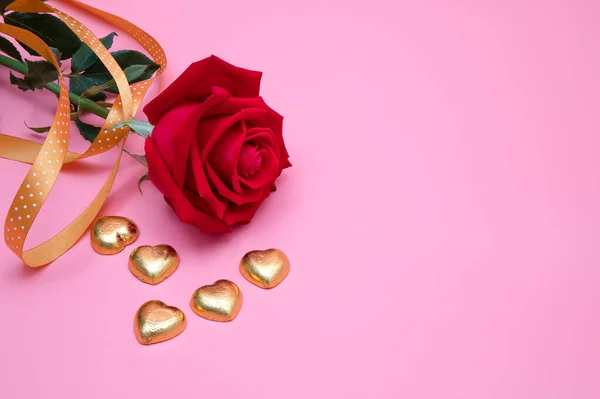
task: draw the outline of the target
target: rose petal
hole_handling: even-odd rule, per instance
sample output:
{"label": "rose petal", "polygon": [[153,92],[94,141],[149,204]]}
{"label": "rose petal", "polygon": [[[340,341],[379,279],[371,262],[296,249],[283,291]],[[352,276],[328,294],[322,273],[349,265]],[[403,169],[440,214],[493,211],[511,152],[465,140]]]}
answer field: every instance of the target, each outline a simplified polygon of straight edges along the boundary
{"label": "rose petal", "polygon": [[177,181],[177,170],[181,168],[180,163],[186,161],[187,156],[181,156],[181,148],[185,132],[186,120],[188,124],[191,117],[202,104],[196,103],[186,103],[164,114],[153,129],[152,137],[158,150],[165,162],[167,167],[172,173]]}
{"label": "rose petal", "polygon": [[274,134],[270,129],[266,128],[253,128],[248,130],[247,143],[252,144],[257,144],[259,149],[267,149],[273,152],[274,159],[276,159],[277,171],[275,178],[278,177],[281,172],[281,165],[280,160],[281,156],[280,151],[280,147],[276,143],[276,138]]}
{"label": "rose petal", "polygon": [[206,164],[206,169],[209,180],[213,183],[218,193],[222,196],[235,204],[242,205],[250,202],[254,202],[260,199],[263,194],[261,189],[257,190],[249,189],[244,189],[242,193],[234,191],[221,181],[216,172],[211,168],[210,164]]}
{"label": "rose petal", "polygon": [[266,127],[272,130],[278,144],[280,155],[279,164],[281,169],[291,166],[288,153],[284,143],[282,130],[283,122],[283,117],[267,105],[261,97],[257,97],[255,98],[245,98],[241,99],[237,98],[231,98],[221,104],[220,106],[210,110],[210,112],[227,111],[232,109],[255,108],[259,108],[265,110],[266,112],[260,120],[248,121],[248,129],[259,127]]}
{"label": "rose petal", "polygon": [[177,104],[185,102],[203,100],[211,94],[211,86],[220,86],[236,97],[258,97],[262,72],[252,71],[234,66],[213,55],[191,65],[168,87],[154,99],[145,106],[143,110],[151,124],[155,125],[162,115]]}
{"label": "rose petal", "polygon": [[277,149],[279,154],[279,147],[276,143],[276,138],[271,129],[263,127],[255,127],[247,130],[246,135],[246,142],[253,142],[259,144],[263,147],[268,147]]}
{"label": "rose petal", "polygon": [[240,182],[252,189],[261,189],[267,186],[270,187],[275,180],[279,171],[278,166],[278,159],[273,149],[269,148],[266,148],[262,150],[263,152],[263,156],[261,168],[255,175],[247,179],[242,177],[239,177]]}
{"label": "rose petal", "polygon": [[291,163],[289,161],[289,156],[283,137],[282,128],[283,130],[283,117],[274,110],[267,105],[261,97],[260,100],[263,104],[263,106],[267,111],[265,119],[262,126],[269,127],[275,136],[279,146],[280,157],[279,162],[280,170],[291,166]]}
{"label": "rose petal", "polygon": [[[225,115],[232,115],[241,111],[245,109],[255,108],[267,111],[269,110],[265,103],[258,97],[247,98],[231,97],[226,101],[212,108],[207,112],[206,116]],[[260,121],[264,119],[266,115],[262,112],[257,120]]]}
{"label": "rose petal", "polygon": [[144,147],[145,156],[149,166],[148,176],[152,181],[159,191],[164,195],[167,189],[161,181],[157,179],[152,180],[150,176],[151,172],[155,165],[163,164],[167,169],[168,167],[165,160],[158,150],[157,146],[156,146],[154,137],[150,136],[145,140]]}
{"label": "rose petal", "polygon": [[200,158],[203,162],[207,159],[208,154],[212,149],[215,144],[224,133],[236,123],[242,120],[261,118],[265,111],[257,108],[248,108],[250,109],[245,109],[233,115],[228,116],[222,115],[203,118],[200,120],[196,128],[196,135],[198,147],[201,151]]}
{"label": "rose petal", "polygon": [[[174,134],[172,139],[173,143],[175,157],[174,158],[173,175],[180,188],[184,185],[189,156],[189,149],[196,132],[196,127],[207,109],[224,101],[231,96],[228,92],[219,88],[212,88],[213,92],[204,103],[198,105],[188,113],[187,117],[181,112],[179,112],[181,119],[180,121],[175,121],[169,122],[174,125]],[[180,106],[169,112],[160,119],[159,124],[165,120],[167,115],[179,110],[184,106]]]}
{"label": "rose petal", "polygon": [[[185,177],[184,187],[197,194],[198,192],[196,184],[194,175],[194,171],[192,165],[191,159],[189,159]],[[189,153],[188,156],[189,158]]]}
{"label": "rose petal", "polygon": [[204,232],[230,232],[232,227],[211,215],[210,215],[195,208],[188,200],[183,193],[177,186],[169,172],[157,149],[153,140],[147,139],[145,143],[145,153],[148,160],[149,168],[149,176],[159,190],[166,198],[174,210],[179,219],[183,222],[194,226]]}
{"label": "rose petal", "polygon": [[228,204],[226,200],[217,198],[217,197],[208,183],[203,162],[200,158],[200,152],[197,145],[197,141],[194,139],[190,148],[190,152],[191,164],[198,194],[202,198],[211,206],[214,211],[214,213],[218,218],[222,218]]}
{"label": "rose petal", "polygon": [[218,139],[207,157],[207,161],[221,179],[231,185],[233,180],[237,178],[237,166],[239,162],[240,152],[245,139],[244,133],[240,123],[236,123],[231,127]]}
{"label": "rose petal", "polygon": [[277,141],[279,144],[279,165],[280,171],[283,169],[291,166],[291,163],[289,163],[289,156],[283,137],[282,128],[283,130],[283,116],[282,116],[272,109],[265,104],[268,109],[267,116],[265,122],[265,126],[269,127],[275,136]]}
{"label": "rose petal", "polygon": [[208,214],[213,214],[213,209],[203,198],[199,197],[197,193],[190,190],[184,187],[182,191],[184,195],[193,206],[197,209]]}
{"label": "rose petal", "polygon": [[229,206],[223,218],[223,221],[228,224],[231,225],[239,223],[249,223],[264,200],[269,196],[270,192],[270,186],[269,188],[264,189],[262,194],[261,199],[255,202],[239,206],[233,204]]}
{"label": "rose petal", "polygon": [[261,167],[263,155],[261,152],[265,150],[259,150],[257,145],[252,144],[244,143],[240,151],[239,158],[237,166],[238,175],[242,177],[247,179],[254,175]]}

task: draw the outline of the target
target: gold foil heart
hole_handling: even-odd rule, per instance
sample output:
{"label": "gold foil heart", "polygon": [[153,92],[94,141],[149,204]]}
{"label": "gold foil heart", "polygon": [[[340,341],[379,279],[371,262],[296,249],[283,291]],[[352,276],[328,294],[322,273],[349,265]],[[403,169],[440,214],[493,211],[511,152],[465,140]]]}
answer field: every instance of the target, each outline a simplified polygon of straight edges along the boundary
{"label": "gold foil heart", "polygon": [[159,300],[153,300],[143,304],[136,313],[134,324],[134,331],[137,339],[141,344],[148,345],[165,341],[170,339],[180,334],[185,329],[187,322],[184,314],[179,308],[168,306]]}
{"label": "gold foil heart", "polygon": [[128,218],[117,216],[105,216],[96,220],[91,230],[91,243],[92,247],[97,253],[105,255],[115,254],[121,251],[136,240],[139,234],[139,230],[136,224]]}
{"label": "gold foil heart", "polygon": [[190,304],[193,311],[198,315],[208,320],[224,322],[233,320],[238,314],[242,305],[242,296],[241,292],[236,284],[228,280],[217,280],[214,284],[201,287],[196,290],[193,295]]}
{"label": "gold foil heart", "polygon": [[173,247],[162,244],[155,246],[141,246],[135,249],[131,254],[129,258],[129,269],[137,278],[143,282],[150,284],[157,284],[163,281],[173,273],[174,273],[179,264],[179,256]]}
{"label": "gold foil heart", "polygon": [[263,288],[273,288],[283,281],[290,271],[290,261],[284,252],[278,249],[270,249],[266,250],[258,250],[249,252],[245,254],[240,263],[240,270],[242,274],[247,280],[256,285]]}

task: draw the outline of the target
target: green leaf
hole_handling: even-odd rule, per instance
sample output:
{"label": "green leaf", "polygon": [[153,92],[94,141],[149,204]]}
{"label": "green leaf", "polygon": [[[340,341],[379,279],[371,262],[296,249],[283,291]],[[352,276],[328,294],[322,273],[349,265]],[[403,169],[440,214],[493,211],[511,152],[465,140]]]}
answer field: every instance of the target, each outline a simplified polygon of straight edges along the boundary
{"label": "green leaf", "polygon": [[18,50],[9,40],[2,36],[0,36],[0,52],[2,52],[15,59],[21,62],[23,62],[22,58]]}
{"label": "green leaf", "polygon": [[0,14],[4,13],[5,9],[8,5],[14,1],[15,0],[0,0]]}
{"label": "green leaf", "polygon": [[[94,73],[86,73],[78,75],[68,75],[70,82],[70,91],[80,96],[89,98],[94,101],[104,101],[106,97],[105,89],[107,92],[116,87],[116,84],[108,72],[103,73],[99,72]],[[124,69],[124,72],[127,78],[130,83],[144,74],[150,66],[144,65],[134,65]]]}
{"label": "green leaf", "polygon": [[[49,14],[26,13],[20,12],[14,12],[4,15],[5,23],[25,29],[35,34],[49,46],[58,49],[62,54],[61,59],[69,59],[80,47],[82,42],[68,26],[58,18]],[[32,55],[38,55],[35,51],[25,46],[23,47]]]}
{"label": "green leaf", "polygon": [[48,132],[51,128],[51,126],[39,127],[30,127],[25,121],[25,126],[29,129],[37,133],[44,133]]}
{"label": "green leaf", "polygon": [[57,48],[51,47],[50,48],[53,53],[55,57],[58,62],[59,66],[61,65],[60,59],[61,61],[62,54]]}
{"label": "green leaf", "polygon": [[[82,43],[80,48],[75,52],[72,58],[71,69],[73,74],[78,73],[87,69],[93,66],[99,60],[95,53],[84,43]],[[112,46],[114,37],[118,35],[114,32],[99,40],[109,50]]]}
{"label": "green leaf", "polygon": [[27,83],[24,79],[15,77],[11,71],[10,73],[10,83],[17,86],[20,90],[25,91],[31,90]]}
{"label": "green leaf", "polygon": [[89,124],[85,123],[78,119],[75,120],[76,125],[79,130],[80,134],[87,140],[91,142],[95,140],[101,129],[102,128]]}
{"label": "green leaf", "polygon": [[151,136],[154,126],[149,123],[149,122],[134,119],[127,121],[125,121],[112,127],[117,129],[126,126],[130,127],[130,128],[134,133],[139,135],[144,138]]}
{"label": "green leaf", "polygon": [[[147,66],[147,69],[138,77],[129,83],[134,83],[149,79],[161,66],[155,63],[145,55],[137,51],[131,50],[120,50],[111,53],[117,63],[122,69],[126,69],[128,67],[136,65],[142,65]],[[106,67],[99,61],[86,72],[89,73],[101,73],[108,74]],[[107,90],[108,91],[114,93],[118,93],[117,87]]]}
{"label": "green leaf", "polygon": [[137,154],[129,153],[130,156],[137,161],[142,165],[148,168],[148,164],[147,160],[145,156],[141,154]]}
{"label": "green leaf", "polygon": [[[148,66],[146,65],[134,65],[124,69],[123,71],[128,81],[131,82],[136,79],[140,76],[147,70]],[[103,84],[89,88],[82,95],[82,97],[88,97],[93,96],[99,93],[112,88],[116,87],[116,83],[114,79],[110,79],[110,80]]]}
{"label": "green leaf", "polygon": [[52,64],[46,61],[35,61],[25,60],[27,65],[28,71],[23,78],[18,78],[13,75],[11,71],[10,76],[10,83],[17,86],[23,91],[42,89],[45,85],[58,79],[58,72]]}
{"label": "green leaf", "polygon": [[[102,85],[102,84],[106,83],[106,76],[99,74],[96,75],[73,75],[69,77],[70,91],[75,94],[80,96],[87,90],[93,87]],[[94,101],[102,101],[106,99],[106,95],[103,91],[94,95],[87,97]]]}
{"label": "green leaf", "polygon": [[135,154],[130,152],[124,148],[123,147],[123,152],[124,152],[134,159],[147,168],[148,168],[148,164],[147,160],[145,156],[140,154]]}
{"label": "green leaf", "polygon": [[146,72],[150,67],[151,66],[145,65],[132,65],[127,67],[123,70],[128,80],[128,82],[132,83],[145,74]]}
{"label": "green leaf", "polygon": [[143,175],[139,178],[137,185],[138,183],[138,189],[143,196],[143,194],[141,188],[141,183],[145,180],[149,179],[149,174],[147,173]]}
{"label": "green leaf", "polygon": [[59,73],[54,66],[50,63],[46,61],[35,61],[25,60],[28,68],[28,73],[24,77],[25,80],[30,88],[35,89],[42,88],[46,84],[54,81],[58,79]]}

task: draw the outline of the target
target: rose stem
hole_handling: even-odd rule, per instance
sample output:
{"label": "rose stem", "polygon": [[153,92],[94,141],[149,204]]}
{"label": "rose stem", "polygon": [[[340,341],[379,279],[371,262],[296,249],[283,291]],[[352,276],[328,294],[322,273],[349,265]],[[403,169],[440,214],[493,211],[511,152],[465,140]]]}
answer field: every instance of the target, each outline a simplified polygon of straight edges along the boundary
{"label": "rose stem", "polygon": [[[88,99],[79,96],[73,93],[69,92],[69,100],[80,109],[94,113],[94,114],[106,119],[109,114],[109,110]],[[0,54],[0,65],[3,65],[22,74],[26,74],[28,70],[27,66],[23,63],[8,57]],[[44,87],[59,97],[60,94],[60,90],[59,86],[53,83],[47,83]]]}

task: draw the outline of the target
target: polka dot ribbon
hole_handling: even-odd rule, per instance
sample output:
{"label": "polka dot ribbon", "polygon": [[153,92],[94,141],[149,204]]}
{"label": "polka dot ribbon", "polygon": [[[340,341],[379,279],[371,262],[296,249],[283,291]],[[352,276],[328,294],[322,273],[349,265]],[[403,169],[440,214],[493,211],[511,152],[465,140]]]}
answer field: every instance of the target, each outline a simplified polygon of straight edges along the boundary
{"label": "polka dot ribbon", "polygon": [[27,163],[32,165],[14,197],[6,218],[4,228],[5,244],[28,266],[37,267],[49,264],[70,249],[84,233],[97,216],[111,189],[117,173],[122,153],[120,148],[112,169],[106,181],[89,206],[67,226],[55,236],[33,248],[25,250],[24,245],[28,233],[57,179],[64,164],[76,161],[108,151],[120,143],[124,146],[129,131],[127,127],[115,128],[119,123],[133,118],[150,84],[166,67],[166,57],[160,45],[148,34],[136,26],[119,17],[74,0],[62,1],[96,16],[127,32],[145,49],[160,67],[153,78],[130,85],[124,73],[110,53],[93,33],[77,20],[49,5],[38,0],[17,0],[9,5],[6,9],[23,12],[53,13],[59,18],[96,54],[115,80],[119,93],[96,139],[83,154],[67,151],[70,135],[70,105],[67,86],[53,52],[41,39],[31,32],[10,25],[0,24],[0,32],[12,37],[31,48],[52,64],[59,72],[60,94],[58,98],[58,105],[51,128],[43,144],[0,133],[0,157]]}

